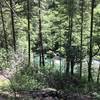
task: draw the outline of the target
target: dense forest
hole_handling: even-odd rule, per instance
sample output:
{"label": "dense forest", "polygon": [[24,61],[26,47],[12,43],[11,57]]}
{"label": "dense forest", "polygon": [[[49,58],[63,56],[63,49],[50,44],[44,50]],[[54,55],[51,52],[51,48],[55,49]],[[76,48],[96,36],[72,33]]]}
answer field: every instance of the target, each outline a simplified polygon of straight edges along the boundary
{"label": "dense forest", "polygon": [[100,100],[100,0],[0,0],[0,100]]}

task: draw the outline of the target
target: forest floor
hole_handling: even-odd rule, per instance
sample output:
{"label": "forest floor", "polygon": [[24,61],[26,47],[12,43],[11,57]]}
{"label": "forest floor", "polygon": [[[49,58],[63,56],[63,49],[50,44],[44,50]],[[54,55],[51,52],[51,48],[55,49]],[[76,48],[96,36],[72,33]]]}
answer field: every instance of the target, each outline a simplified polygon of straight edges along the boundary
{"label": "forest floor", "polygon": [[[98,100],[100,99],[95,99],[95,98],[90,96],[89,94],[85,95],[84,95],[80,93],[66,92],[63,91],[59,92],[60,91],[50,89],[48,92],[48,89],[45,89],[45,91],[40,90],[36,91],[20,91],[16,92],[16,96],[17,100]],[[14,93],[13,93],[6,91],[6,87],[10,86],[9,85],[9,81],[8,77],[10,77],[12,76],[9,76],[7,72],[5,70],[5,74],[2,74],[2,71],[0,74],[0,100],[14,100],[16,99],[12,99],[10,98],[14,98]],[[8,75],[7,79],[5,76],[7,76]],[[4,91],[2,89],[3,87]],[[11,99],[8,99],[9,98]]]}
{"label": "forest floor", "polygon": [[[52,96],[47,96],[45,97],[41,95],[37,97],[34,98],[28,95],[24,94],[25,95],[20,95],[20,97],[18,97],[18,93],[16,99],[16,100],[98,100],[94,98],[92,98],[89,96],[84,96],[82,95],[80,96],[76,94],[71,94],[68,96],[67,94],[67,97],[63,96],[64,97],[54,96],[56,97]],[[9,97],[5,94],[6,95],[3,94],[1,95],[0,96],[0,100],[15,100],[15,99],[10,99],[13,98],[15,97],[11,96],[13,97],[9,96]],[[8,99],[8,98],[9,98],[9,99]]]}
{"label": "forest floor", "polygon": [[[59,91],[51,91],[53,90],[48,91],[48,89],[45,89],[45,91],[40,90],[36,91],[20,91],[16,92],[16,100],[99,100],[92,97],[87,94],[88,95],[84,95],[77,93],[70,93],[64,92],[66,93],[62,92],[64,93],[60,92],[59,94]],[[15,94],[10,92],[5,92],[7,91],[3,92],[4,91],[0,92],[0,100],[15,100],[14,97],[15,99]]]}

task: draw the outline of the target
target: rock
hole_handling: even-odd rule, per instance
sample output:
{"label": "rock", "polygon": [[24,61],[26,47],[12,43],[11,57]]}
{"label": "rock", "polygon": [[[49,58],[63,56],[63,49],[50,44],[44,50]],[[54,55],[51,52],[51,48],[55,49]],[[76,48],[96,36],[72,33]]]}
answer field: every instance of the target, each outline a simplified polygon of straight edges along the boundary
{"label": "rock", "polygon": [[49,91],[57,92],[57,90],[52,88],[45,88],[41,90],[44,91],[51,92]]}
{"label": "rock", "polygon": [[60,99],[56,98],[58,97],[53,98],[55,97],[43,97],[45,98],[41,97],[37,97],[37,98],[33,100],[62,100]]}

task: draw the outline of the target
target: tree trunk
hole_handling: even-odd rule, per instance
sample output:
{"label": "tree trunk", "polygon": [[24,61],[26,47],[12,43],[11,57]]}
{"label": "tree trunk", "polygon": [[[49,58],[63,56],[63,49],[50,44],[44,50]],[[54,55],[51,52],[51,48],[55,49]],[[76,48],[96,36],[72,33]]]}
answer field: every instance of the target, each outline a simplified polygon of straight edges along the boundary
{"label": "tree trunk", "polygon": [[43,67],[44,65],[45,67],[44,56],[43,43],[42,32],[41,19],[41,1],[39,0],[39,33],[40,45],[40,68],[42,63]]}
{"label": "tree trunk", "polygon": [[[69,38],[70,34],[70,14],[69,17],[69,26],[68,39],[68,48],[65,48],[69,50],[66,50],[66,56],[67,54],[66,63],[67,61],[66,73],[67,75],[69,73],[70,65],[70,42],[69,44],[70,40]],[[67,47],[67,46],[66,45],[66,47]]]}
{"label": "tree trunk", "polygon": [[73,62],[73,57],[71,57],[71,53],[72,49],[71,51],[72,43],[72,37],[73,25],[73,16],[71,16],[71,24],[70,37],[70,57],[71,69],[71,75],[73,75],[74,69],[74,64],[73,66],[74,60]]}
{"label": "tree trunk", "polygon": [[2,8],[2,4],[0,3],[1,14],[2,24],[4,36],[5,42],[5,48],[8,55],[8,45],[7,40],[7,36],[5,28],[4,18]]}
{"label": "tree trunk", "polygon": [[27,15],[28,27],[28,66],[30,66],[30,2],[31,1],[27,0]]}
{"label": "tree trunk", "polygon": [[72,42],[72,38],[73,24],[73,0],[72,0],[70,1],[69,2],[69,6],[68,4],[69,8],[69,26],[68,39],[68,46],[67,59],[67,64],[66,73],[69,73],[70,66],[71,60],[71,50]]}
{"label": "tree trunk", "polygon": [[74,68],[75,62],[74,64],[74,60],[75,59],[71,60],[71,75],[74,75]]}
{"label": "tree trunk", "polygon": [[62,73],[62,68],[61,57],[61,45],[62,47],[61,38],[61,29],[60,32],[60,77]]}
{"label": "tree trunk", "polygon": [[99,81],[100,73],[100,63],[99,66],[97,77],[97,82],[99,85]]}
{"label": "tree trunk", "polygon": [[90,32],[90,42],[89,51],[90,49],[89,53],[89,57],[88,70],[88,81],[90,82],[92,79],[92,75],[91,71],[92,61],[93,47],[93,22],[94,10],[94,6],[95,0],[92,0],[91,3],[91,19]]}
{"label": "tree trunk", "polygon": [[10,0],[10,4],[11,10],[10,8],[11,12],[11,20],[12,28],[13,40],[14,51],[16,52],[16,40],[15,31],[14,18],[13,5],[12,0]]}
{"label": "tree trunk", "polygon": [[80,79],[82,76],[82,61],[83,51],[82,53],[83,49],[83,10],[84,0],[80,0],[81,6],[81,32],[80,36],[81,40],[80,45]]}

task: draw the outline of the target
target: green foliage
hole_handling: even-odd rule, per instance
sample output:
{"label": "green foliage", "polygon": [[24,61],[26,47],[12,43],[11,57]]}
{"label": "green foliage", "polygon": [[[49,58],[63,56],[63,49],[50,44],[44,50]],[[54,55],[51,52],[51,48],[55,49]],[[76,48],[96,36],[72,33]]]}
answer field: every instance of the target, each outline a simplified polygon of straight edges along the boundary
{"label": "green foliage", "polygon": [[26,75],[28,74],[23,75],[19,73],[17,73],[12,80],[12,83],[16,91],[20,91],[25,90],[23,91],[27,90],[25,91],[31,90],[38,89],[42,88],[42,84],[36,80],[31,76]]}
{"label": "green foliage", "polygon": [[[11,78],[11,82],[15,89],[16,90],[27,90],[40,89],[46,87],[51,87],[55,88],[60,89],[70,90],[74,92],[79,91],[86,93],[93,91],[95,96],[96,96],[99,100],[100,96],[97,90],[96,84],[92,84],[92,83],[87,84],[88,65],[89,53],[90,47],[89,49],[90,39],[90,30],[91,4],[90,0],[84,0],[83,15],[83,45],[82,43],[83,49],[81,53],[81,48],[80,44],[81,38],[80,33],[81,35],[81,17],[80,0],[41,0],[41,7],[39,8],[38,6],[38,0],[30,0],[30,36],[31,47],[30,47],[32,51],[31,54],[31,65],[29,66],[27,65],[28,59],[28,34],[27,9],[27,1],[19,0],[13,0],[14,6],[13,8],[9,8],[9,1],[7,0],[7,4],[2,0],[1,5],[2,3],[3,14],[4,18],[5,30],[7,35],[8,55],[5,48],[5,45],[4,32],[2,25],[2,21],[0,18],[0,69],[6,69],[8,68],[14,72]],[[100,61],[100,1],[98,0],[94,0],[96,1],[94,9],[94,15],[93,22],[94,26],[93,33],[93,56],[92,58],[97,60]],[[45,66],[41,66],[41,68],[40,69],[39,62],[36,58],[36,60],[38,63],[33,63],[35,59],[35,54],[39,56],[40,56],[41,48],[39,44],[40,43],[39,36],[39,10],[40,8],[41,12],[41,30],[43,39],[43,43],[44,53],[50,60],[50,64],[48,61]],[[73,78],[69,74],[66,78],[65,71],[67,64],[68,56],[70,56],[69,58],[74,61],[75,65],[75,69]],[[13,38],[11,26],[11,19],[10,10],[13,9],[14,14],[14,16],[13,14],[14,19],[16,38],[16,43],[17,51],[15,52],[12,51],[13,45]],[[63,64],[64,66],[59,66],[55,64],[54,63],[53,59],[57,54],[67,62]],[[83,62],[82,74],[83,78],[80,80],[78,76],[79,76],[80,67],[79,62],[80,64],[80,56],[82,52],[82,64]],[[71,45],[69,48],[69,35],[71,34],[70,29],[71,28],[69,24],[70,17],[72,17],[73,22],[72,29]],[[97,76],[97,71],[98,71],[97,67],[93,66],[92,67],[94,67],[91,69],[93,77],[95,83]],[[60,67],[64,70],[62,72],[60,69]]]}
{"label": "green foliage", "polygon": [[7,62],[7,58],[8,54],[6,53],[5,49],[1,48],[3,49],[0,49],[0,68],[1,70],[7,68],[9,66],[9,62]]}
{"label": "green foliage", "polygon": [[47,85],[43,83],[45,82],[43,81],[38,80],[38,78],[40,79],[42,78],[38,76],[40,75],[37,75],[36,71],[37,70],[30,66],[31,67],[29,67],[25,65],[24,67],[18,70],[18,69],[17,67],[17,71],[11,79],[11,89],[13,85],[13,88],[14,86],[15,91],[26,91],[37,90],[42,88],[46,86]]}

